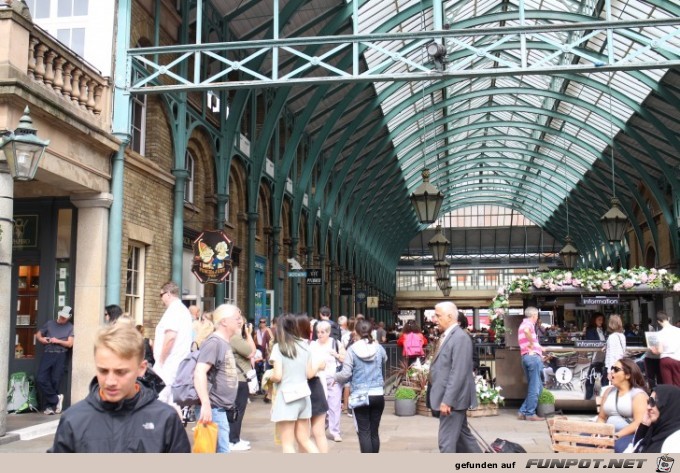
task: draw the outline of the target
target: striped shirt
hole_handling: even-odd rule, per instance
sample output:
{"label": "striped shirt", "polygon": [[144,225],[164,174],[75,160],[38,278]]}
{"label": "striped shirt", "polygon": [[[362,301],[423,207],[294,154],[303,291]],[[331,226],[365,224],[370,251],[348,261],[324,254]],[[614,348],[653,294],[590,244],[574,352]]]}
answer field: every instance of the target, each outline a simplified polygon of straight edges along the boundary
{"label": "striped shirt", "polygon": [[[542,355],[543,349],[540,345],[537,338],[534,324],[530,318],[525,318],[518,328],[518,342],[520,349],[521,355],[530,354],[535,354]],[[525,331],[526,329],[531,333],[531,338],[527,338]],[[531,341],[533,341],[533,346],[530,350],[529,346]]]}

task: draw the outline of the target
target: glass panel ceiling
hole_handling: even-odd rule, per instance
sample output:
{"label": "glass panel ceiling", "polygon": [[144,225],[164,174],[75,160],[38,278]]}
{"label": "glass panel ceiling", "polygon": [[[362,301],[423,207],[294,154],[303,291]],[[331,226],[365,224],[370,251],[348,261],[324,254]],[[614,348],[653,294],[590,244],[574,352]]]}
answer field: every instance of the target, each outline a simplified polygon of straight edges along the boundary
{"label": "glass panel ceiling", "polygon": [[[537,187],[536,164],[560,175],[567,188],[556,193],[563,196],[577,185],[579,176],[583,176],[602,155],[620,129],[640,108],[640,104],[649,96],[652,87],[666,72],[663,68],[630,72],[519,76],[472,77],[462,80],[452,80],[443,93],[422,93],[434,83],[404,82],[394,92],[383,98],[381,106],[408,185],[412,190],[418,183],[424,148],[429,167],[436,168],[438,158],[457,164],[489,160],[488,165],[501,166],[517,177],[525,176],[527,185]],[[606,20],[606,11],[600,2],[593,0],[524,0],[525,18],[520,18],[518,1],[480,0],[444,1],[444,22],[456,28],[501,28],[526,25],[547,25],[566,24],[591,18]],[[540,62],[543,67],[606,61],[607,35],[601,31],[588,38],[584,31],[547,31],[526,34],[526,60],[531,64]],[[421,31],[433,30],[432,10],[419,0],[385,0],[366,3],[360,10],[359,33]],[[491,33],[446,39],[447,55],[459,59],[467,56],[466,69],[496,68],[500,64],[517,64],[521,62],[520,36],[502,36]],[[612,50],[615,58],[623,58],[635,51],[638,59],[664,60],[660,52],[639,49],[641,40],[668,36],[676,30],[675,26],[659,26],[624,35],[614,35]],[[612,0],[611,14],[614,20],[660,19],[673,16],[668,12],[636,0]],[[393,41],[389,48],[397,47],[414,63],[424,64],[430,61],[423,46],[417,42]],[[364,58],[369,69],[385,64],[384,52],[367,48]],[[408,9],[421,5],[423,10],[406,18],[387,32],[383,25]],[[392,73],[407,73],[410,67],[404,63],[390,63],[387,70]],[[378,82],[373,85],[378,94],[393,86],[392,82]],[[494,190],[495,179],[490,174],[482,183],[483,188]],[[668,37],[667,42],[680,51],[680,39]],[[546,204],[550,214],[562,203],[556,200]],[[577,48],[572,51],[561,49],[565,43]],[[525,161],[527,165],[521,166],[507,158]],[[482,53],[469,55],[469,46]],[[445,133],[446,137],[435,141],[435,120],[437,137]],[[611,90],[625,92],[611,97]],[[488,153],[483,148],[499,148]],[[539,43],[552,46],[536,48]],[[490,16],[504,13],[503,18]],[[445,179],[443,174],[432,179]]]}

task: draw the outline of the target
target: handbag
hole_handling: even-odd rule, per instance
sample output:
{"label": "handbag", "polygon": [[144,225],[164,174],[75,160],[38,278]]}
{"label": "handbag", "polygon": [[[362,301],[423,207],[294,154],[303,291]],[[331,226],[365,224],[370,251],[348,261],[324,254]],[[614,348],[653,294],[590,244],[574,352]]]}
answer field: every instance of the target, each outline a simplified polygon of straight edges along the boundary
{"label": "handbag", "polygon": [[218,425],[212,421],[208,423],[198,423],[193,430],[194,434],[194,443],[192,449],[192,453],[216,453],[217,445]]}
{"label": "handbag", "polygon": [[311,396],[311,391],[307,383],[293,386],[287,386],[280,389],[285,403],[289,403],[307,397]]}
{"label": "handbag", "polygon": [[354,409],[359,407],[368,406],[369,404],[369,397],[368,392],[362,391],[360,392],[351,392],[348,400],[348,404],[350,408]]}

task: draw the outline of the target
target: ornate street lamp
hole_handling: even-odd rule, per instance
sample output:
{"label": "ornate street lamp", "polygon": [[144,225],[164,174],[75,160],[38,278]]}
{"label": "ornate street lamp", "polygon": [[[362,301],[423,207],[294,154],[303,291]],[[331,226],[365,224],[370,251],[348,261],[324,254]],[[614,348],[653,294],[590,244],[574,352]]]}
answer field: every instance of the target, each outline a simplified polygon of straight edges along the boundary
{"label": "ornate street lamp", "polygon": [[447,297],[450,295],[451,287],[450,285],[442,288],[441,289],[443,296]]}
{"label": "ornate street lamp", "polygon": [[[0,293],[7,295],[11,293],[12,267],[12,229],[14,185],[13,180],[27,181],[32,180],[49,141],[37,139],[27,106],[16,130],[8,132],[3,132],[0,136],[0,155]],[[0,304],[0,340],[8,341],[15,339],[10,334],[10,324],[11,310],[9,302]],[[6,435],[7,421],[7,401],[6,390],[0,388],[0,438]],[[0,353],[0,380],[5,383],[8,378],[9,350],[3,349]]]}
{"label": "ornate street lamp", "polygon": [[28,106],[24,109],[24,114],[21,118],[18,127],[0,140],[0,147],[4,152],[10,174],[14,180],[21,181],[27,181],[33,179],[46,148],[49,144],[49,140],[41,140],[36,136],[37,131],[33,126]]}
{"label": "ornate street lamp", "polygon": [[441,225],[437,225],[435,234],[433,238],[429,240],[428,245],[431,251],[435,262],[442,261],[446,259],[447,250],[450,242],[446,238],[443,234],[442,230]]}
{"label": "ornate street lamp", "polygon": [[450,263],[446,261],[439,261],[434,263],[435,272],[436,274],[437,280],[444,279],[449,280],[449,275]]}
{"label": "ornate street lamp", "polygon": [[619,198],[612,197],[611,202],[612,207],[600,218],[607,240],[612,243],[621,242],[623,239],[627,228],[628,220],[625,214],[621,211]]}
{"label": "ornate street lamp", "polygon": [[426,167],[422,172],[423,183],[414,191],[410,197],[411,202],[416,212],[419,222],[426,224],[431,224],[435,222],[443,203],[444,197],[442,193],[432,184],[429,181],[430,171]]}
{"label": "ornate street lamp", "polygon": [[441,291],[442,289],[450,285],[450,279],[449,277],[446,277],[442,278],[436,278],[437,285]]}

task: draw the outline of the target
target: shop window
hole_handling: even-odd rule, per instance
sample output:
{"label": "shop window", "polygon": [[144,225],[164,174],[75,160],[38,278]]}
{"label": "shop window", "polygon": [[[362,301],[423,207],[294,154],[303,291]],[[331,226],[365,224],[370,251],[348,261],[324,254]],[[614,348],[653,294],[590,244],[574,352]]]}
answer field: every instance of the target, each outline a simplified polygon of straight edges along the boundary
{"label": "shop window", "polygon": [[130,245],[128,248],[128,253],[126,273],[126,282],[124,312],[129,313],[130,317],[138,323],[143,323],[143,302],[145,247],[140,245]]}
{"label": "shop window", "polygon": [[227,303],[237,305],[237,294],[238,272],[238,268],[233,266],[232,270],[224,282],[225,288],[225,294],[224,303]]}
{"label": "shop window", "polygon": [[194,200],[194,180],[195,160],[193,156],[188,149],[185,155],[185,170],[187,171],[188,175],[185,182],[184,197],[184,202],[187,203],[193,204]]}

